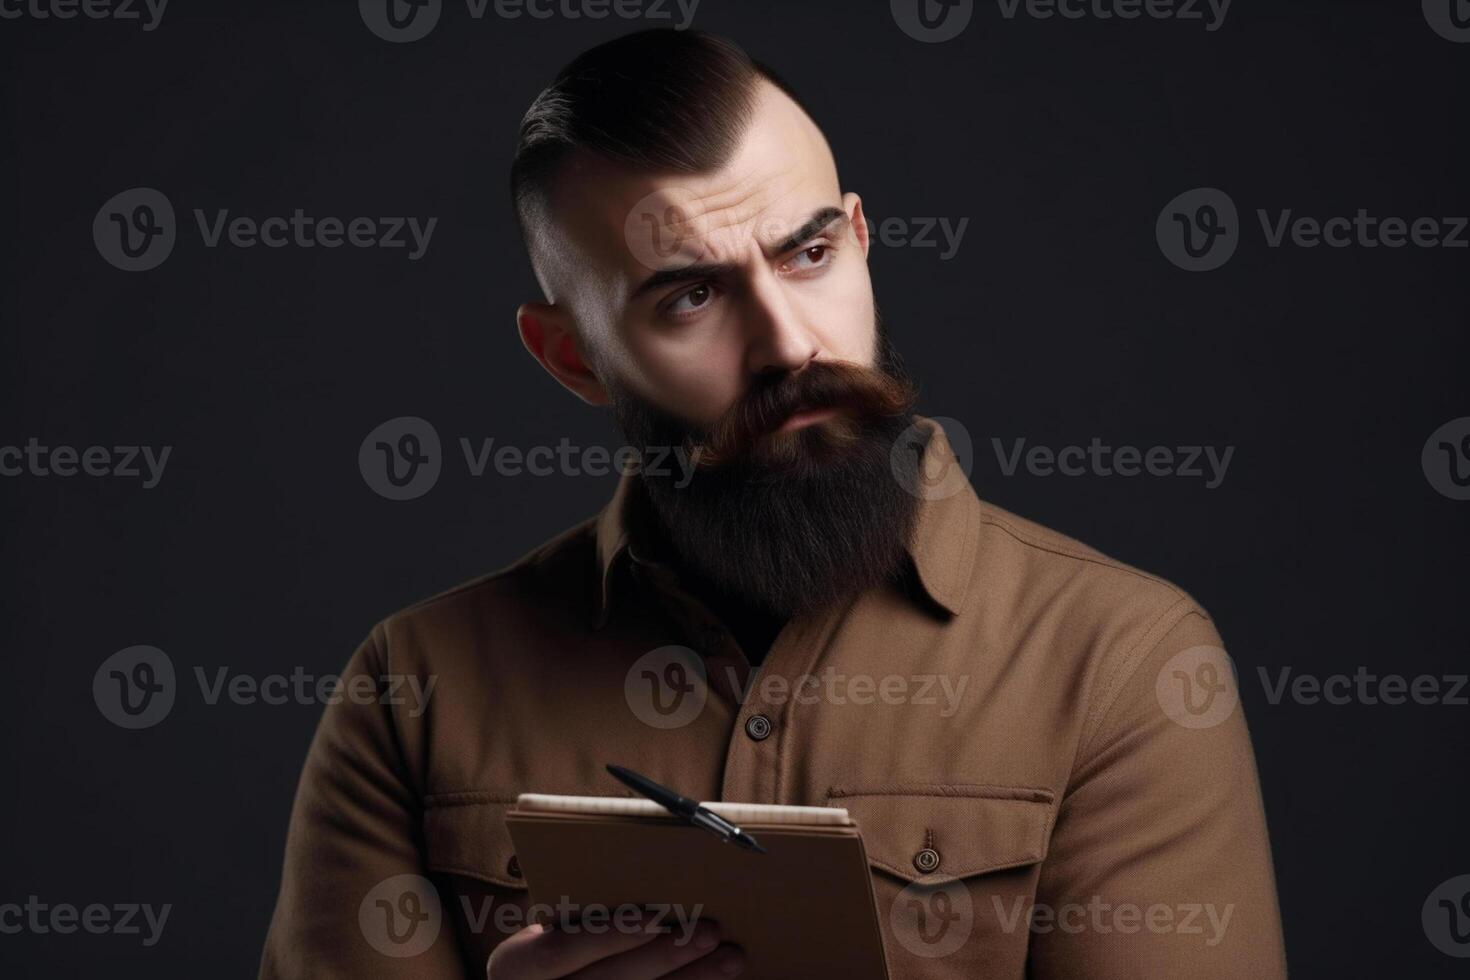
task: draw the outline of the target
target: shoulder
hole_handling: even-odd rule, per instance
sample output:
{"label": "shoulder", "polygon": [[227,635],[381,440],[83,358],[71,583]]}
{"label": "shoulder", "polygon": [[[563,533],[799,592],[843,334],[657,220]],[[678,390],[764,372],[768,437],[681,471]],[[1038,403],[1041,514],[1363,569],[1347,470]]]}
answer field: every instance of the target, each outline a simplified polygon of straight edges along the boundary
{"label": "shoulder", "polygon": [[596,607],[600,584],[597,568],[595,518],[591,518],[564,531],[503,568],[469,580],[399,610],[381,620],[374,629],[375,642],[404,670],[422,669],[433,659],[435,668],[447,666],[444,660],[496,648],[513,649],[519,636],[528,638],[587,623]]}
{"label": "shoulder", "polygon": [[1076,617],[1116,620],[1150,616],[1181,605],[1198,608],[1193,599],[1180,585],[1111,557],[1082,542],[982,500],[980,507],[977,588],[993,590],[998,586],[1016,602],[1036,602],[1067,609]]}
{"label": "shoulder", "polygon": [[1054,669],[1079,681],[1088,705],[1082,737],[1087,741],[1120,699],[1152,706],[1156,677],[1164,665],[1191,651],[1208,651],[1208,657],[1225,661],[1223,643],[1210,616],[1197,600],[1177,584],[1108,556],[1079,541],[986,503],[982,503],[979,588],[987,580],[1004,594],[998,614],[1023,627],[1041,631],[1047,636],[1048,657]]}

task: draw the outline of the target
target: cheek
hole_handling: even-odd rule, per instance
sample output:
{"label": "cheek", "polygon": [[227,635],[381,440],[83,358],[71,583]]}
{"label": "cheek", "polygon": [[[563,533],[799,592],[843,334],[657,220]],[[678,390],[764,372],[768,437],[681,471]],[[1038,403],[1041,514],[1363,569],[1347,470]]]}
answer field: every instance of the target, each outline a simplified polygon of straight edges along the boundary
{"label": "cheek", "polygon": [[845,263],[834,269],[813,288],[803,293],[804,315],[820,339],[822,348],[829,357],[870,367],[875,363],[876,339],[874,298],[866,264],[859,261]]}
{"label": "cheek", "polygon": [[630,339],[627,361],[631,368],[631,382],[636,392],[659,407],[697,423],[713,422],[743,391],[743,356],[739,344],[739,330],[700,330],[684,336],[674,333],[636,336]]}

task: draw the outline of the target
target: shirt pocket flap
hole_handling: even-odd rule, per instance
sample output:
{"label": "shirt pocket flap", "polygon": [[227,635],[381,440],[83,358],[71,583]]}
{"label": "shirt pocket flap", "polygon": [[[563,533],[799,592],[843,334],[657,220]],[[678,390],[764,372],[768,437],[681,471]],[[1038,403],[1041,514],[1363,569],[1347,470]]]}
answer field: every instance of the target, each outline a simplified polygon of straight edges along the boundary
{"label": "shirt pocket flap", "polygon": [[846,808],[858,825],[870,865],[908,882],[939,878],[954,879],[1037,863],[1046,856],[1055,794],[1045,789],[980,785],[889,786],[878,790],[831,790],[827,805]]}
{"label": "shirt pocket flap", "polygon": [[514,801],[489,798],[481,794],[461,793],[427,797],[424,815],[425,863],[429,871],[465,876],[504,887],[522,889],[527,887],[515,855],[513,842],[504,822],[504,814],[514,805]]}

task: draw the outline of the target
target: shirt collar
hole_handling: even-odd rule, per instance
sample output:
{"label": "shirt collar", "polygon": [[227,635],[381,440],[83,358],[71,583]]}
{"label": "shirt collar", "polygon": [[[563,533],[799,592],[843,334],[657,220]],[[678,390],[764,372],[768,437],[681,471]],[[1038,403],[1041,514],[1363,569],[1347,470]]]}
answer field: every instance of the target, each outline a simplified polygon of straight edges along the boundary
{"label": "shirt collar", "polygon": [[[927,475],[916,487],[920,500],[915,529],[908,549],[923,588],[928,597],[953,616],[961,611],[975,563],[980,504],[942,427],[932,420],[918,416],[916,424],[929,433],[919,472]],[[624,472],[611,499],[596,519],[595,533],[599,580],[596,624],[600,628],[608,618],[616,563],[630,543],[628,507],[636,472]]]}

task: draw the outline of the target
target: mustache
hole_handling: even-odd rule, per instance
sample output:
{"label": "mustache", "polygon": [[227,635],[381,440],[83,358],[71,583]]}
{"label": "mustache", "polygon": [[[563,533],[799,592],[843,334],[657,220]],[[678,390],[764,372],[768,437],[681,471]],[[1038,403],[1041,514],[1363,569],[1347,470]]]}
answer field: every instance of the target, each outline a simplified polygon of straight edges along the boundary
{"label": "mustache", "polygon": [[[699,466],[720,466],[749,456],[760,440],[773,434],[790,417],[800,411],[831,409],[859,424],[867,420],[907,415],[916,403],[917,393],[908,380],[883,370],[843,361],[813,361],[799,371],[759,377],[731,407],[699,436],[691,438],[690,451]],[[790,434],[799,438],[806,429]]]}

